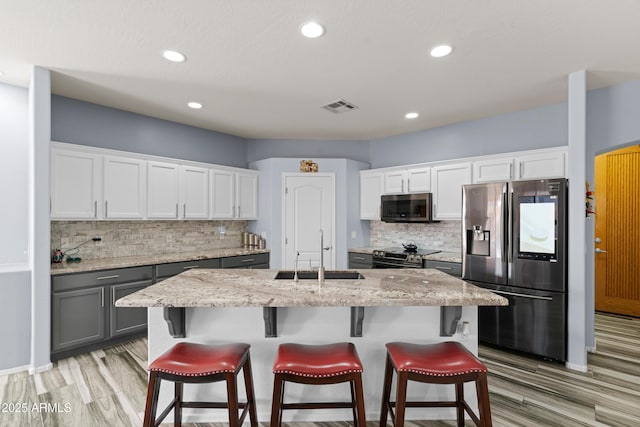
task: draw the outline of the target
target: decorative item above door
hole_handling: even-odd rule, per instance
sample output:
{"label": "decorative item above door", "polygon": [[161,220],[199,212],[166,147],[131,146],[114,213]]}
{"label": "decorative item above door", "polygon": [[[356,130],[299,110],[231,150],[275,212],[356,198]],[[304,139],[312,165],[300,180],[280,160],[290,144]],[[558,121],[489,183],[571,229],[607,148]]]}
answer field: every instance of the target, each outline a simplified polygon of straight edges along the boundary
{"label": "decorative item above door", "polygon": [[300,163],[300,172],[318,172],[318,164],[314,162],[311,160],[301,160]]}

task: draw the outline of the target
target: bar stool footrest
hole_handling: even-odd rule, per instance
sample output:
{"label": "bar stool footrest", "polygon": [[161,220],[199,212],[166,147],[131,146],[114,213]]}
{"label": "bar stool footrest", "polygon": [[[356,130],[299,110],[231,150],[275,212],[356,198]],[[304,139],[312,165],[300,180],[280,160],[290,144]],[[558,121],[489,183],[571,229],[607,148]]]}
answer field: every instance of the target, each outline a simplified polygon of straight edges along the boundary
{"label": "bar stool footrest", "polygon": [[293,409],[323,409],[346,408],[352,408],[355,406],[350,402],[308,402],[304,403],[285,403],[281,405],[282,410]]}

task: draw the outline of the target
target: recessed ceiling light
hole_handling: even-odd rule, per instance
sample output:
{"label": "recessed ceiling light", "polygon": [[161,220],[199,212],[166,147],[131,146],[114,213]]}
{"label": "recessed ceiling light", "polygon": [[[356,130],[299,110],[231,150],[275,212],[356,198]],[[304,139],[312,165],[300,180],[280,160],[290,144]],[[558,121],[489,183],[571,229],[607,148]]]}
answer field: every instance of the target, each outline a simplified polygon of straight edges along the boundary
{"label": "recessed ceiling light", "polygon": [[187,104],[189,108],[195,109],[199,109],[203,108],[203,105],[201,103],[197,102],[190,102]]}
{"label": "recessed ceiling light", "polygon": [[186,56],[183,54],[177,51],[169,50],[164,50],[162,53],[163,57],[169,61],[174,62],[183,62],[186,60]]}
{"label": "recessed ceiling light", "polygon": [[406,114],[405,113],[405,118],[410,119],[414,119],[418,117],[419,115],[418,113],[414,112],[410,112]]}
{"label": "recessed ceiling light", "polygon": [[437,58],[443,57],[448,55],[453,52],[453,47],[449,45],[441,45],[434,47],[430,52],[431,56]]}
{"label": "recessed ceiling light", "polygon": [[305,37],[310,38],[317,38],[323,35],[325,31],[324,27],[318,23],[313,21],[311,21],[304,24],[300,27],[300,31]]}

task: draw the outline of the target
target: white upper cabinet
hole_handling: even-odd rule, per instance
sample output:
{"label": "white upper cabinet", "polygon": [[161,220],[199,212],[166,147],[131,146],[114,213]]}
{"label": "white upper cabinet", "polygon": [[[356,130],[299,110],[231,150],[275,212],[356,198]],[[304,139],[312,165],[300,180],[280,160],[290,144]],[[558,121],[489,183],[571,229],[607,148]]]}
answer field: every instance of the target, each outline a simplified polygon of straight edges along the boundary
{"label": "white upper cabinet", "polygon": [[366,172],[364,171],[360,173],[360,219],[365,220],[380,220],[380,209],[381,195],[383,192],[384,178],[384,174],[379,172]]}
{"label": "white upper cabinet", "polygon": [[384,173],[384,193],[386,194],[403,193],[407,191],[406,183],[407,179],[407,172],[404,170],[398,170]]}
{"label": "white upper cabinet", "polygon": [[241,219],[257,219],[257,210],[258,178],[257,173],[236,172],[236,204],[237,213],[236,218]]}
{"label": "white upper cabinet", "polygon": [[222,219],[257,219],[258,172],[237,172],[232,170],[210,169],[211,201],[211,218]]}
{"label": "white upper cabinet", "polygon": [[210,179],[210,217],[214,219],[233,219],[236,211],[234,202],[235,198],[235,175],[233,171],[212,169],[209,171]]}
{"label": "white upper cabinet", "polygon": [[520,180],[545,178],[566,177],[566,150],[555,150],[541,153],[525,155],[515,157],[518,175],[516,179]]}
{"label": "white upper cabinet", "polygon": [[207,219],[209,216],[209,169],[192,166],[181,166],[180,171],[180,202],[182,209],[180,217],[186,219]]}
{"label": "white upper cabinet", "polygon": [[155,219],[179,219],[179,188],[178,183],[179,171],[179,167],[175,164],[150,161],[147,164],[147,217]]}
{"label": "white upper cabinet", "polygon": [[480,183],[500,181],[506,181],[514,179],[513,170],[514,161],[513,157],[506,157],[502,158],[497,158],[477,161],[473,162],[473,183]]}
{"label": "white upper cabinet", "polygon": [[256,219],[258,215],[257,206],[258,172],[253,170],[205,164],[69,144],[52,141],[51,158],[51,220],[92,219]]}
{"label": "white upper cabinet", "polygon": [[109,156],[104,156],[103,195],[104,193],[104,218],[111,219],[143,219],[145,215],[146,187],[146,161],[132,158]]}
{"label": "white upper cabinet", "polygon": [[472,179],[471,172],[472,168],[470,163],[455,164],[436,166],[432,167],[433,195],[433,204],[434,220],[438,220],[461,219],[462,197],[462,186],[471,183]]}
{"label": "white upper cabinet", "polygon": [[421,168],[413,168],[407,170],[407,191],[410,193],[431,192],[431,168],[427,167],[423,167]]}
{"label": "white upper cabinet", "polygon": [[101,200],[100,189],[102,160],[101,156],[85,152],[54,148],[51,152],[51,219],[97,219],[101,217],[98,205]]}

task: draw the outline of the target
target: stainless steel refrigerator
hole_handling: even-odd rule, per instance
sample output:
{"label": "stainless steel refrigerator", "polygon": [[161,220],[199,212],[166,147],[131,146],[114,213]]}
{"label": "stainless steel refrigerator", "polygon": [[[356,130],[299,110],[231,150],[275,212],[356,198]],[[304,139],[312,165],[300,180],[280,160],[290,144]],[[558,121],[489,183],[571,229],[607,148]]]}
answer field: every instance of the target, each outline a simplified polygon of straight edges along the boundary
{"label": "stainless steel refrigerator", "polygon": [[509,300],[509,305],[502,307],[479,307],[479,341],[501,347],[525,352],[561,361],[566,361],[567,321],[567,266],[567,179],[547,179],[530,181],[520,181],[467,185],[463,188],[463,219],[462,223],[463,251],[463,279],[502,295]]}

